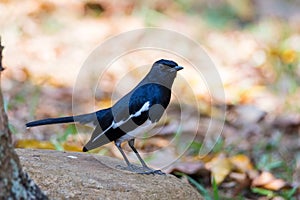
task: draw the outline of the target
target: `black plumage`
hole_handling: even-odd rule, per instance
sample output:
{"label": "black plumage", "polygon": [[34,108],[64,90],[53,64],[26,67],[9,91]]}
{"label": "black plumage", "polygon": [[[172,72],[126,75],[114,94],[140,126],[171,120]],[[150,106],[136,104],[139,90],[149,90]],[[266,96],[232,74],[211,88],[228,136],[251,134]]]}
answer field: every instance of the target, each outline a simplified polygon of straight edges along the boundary
{"label": "black plumage", "polygon": [[[133,171],[141,173],[155,173],[162,174],[161,170],[153,170],[148,167],[142,159],[134,147],[134,140],[137,135],[142,134],[152,128],[159,120],[170,102],[171,94],[171,88],[175,79],[177,72],[183,68],[173,61],[161,59],[161,60],[155,62],[150,71],[140,83],[131,91],[117,102],[110,108],[105,109],[92,113],[75,116],[56,118],[51,118],[30,122],[25,125],[28,127],[37,126],[49,124],[78,122],[82,124],[92,123],[95,127],[90,140],[84,147],[82,151],[88,151],[108,143],[114,141],[124,158],[127,164],[127,169]],[[121,143],[127,140],[129,145],[136,154],[143,166],[142,168],[137,168],[129,162],[121,147]]]}

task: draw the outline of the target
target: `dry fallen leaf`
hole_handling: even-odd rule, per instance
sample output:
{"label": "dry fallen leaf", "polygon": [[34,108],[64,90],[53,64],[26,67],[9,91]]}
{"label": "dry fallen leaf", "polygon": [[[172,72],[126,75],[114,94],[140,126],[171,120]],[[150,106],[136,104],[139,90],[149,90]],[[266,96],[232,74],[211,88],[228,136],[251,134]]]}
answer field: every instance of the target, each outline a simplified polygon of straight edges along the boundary
{"label": "dry fallen leaf", "polygon": [[239,154],[234,156],[233,156],[229,158],[230,161],[235,168],[238,172],[245,172],[243,173],[253,170],[253,166],[250,159],[245,155]]}
{"label": "dry fallen leaf", "polygon": [[137,145],[136,145],[139,149],[146,150],[148,152],[150,152],[158,149],[165,148],[169,145],[170,145],[170,141],[166,139],[159,137],[152,137],[148,139],[146,140],[148,141],[137,141]]}
{"label": "dry fallen leaf", "polygon": [[275,196],[277,197],[273,197],[272,200],[284,200],[286,199],[280,196]]}
{"label": "dry fallen leaf", "polygon": [[232,165],[229,159],[222,154],[220,154],[213,158],[210,162],[206,163],[206,168],[210,170],[212,174],[212,176],[215,180],[217,184],[218,184],[222,183],[227,176],[231,171],[232,169]]}
{"label": "dry fallen leaf", "polygon": [[265,189],[274,190],[272,191],[277,191],[284,187],[286,184],[286,182],[284,180],[280,179],[276,179],[274,180],[273,180],[269,183],[263,186]]}
{"label": "dry fallen leaf", "polygon": [[66,143],[64,143],[63,146],[64,150],[69,151],[82,152],[82,147],[80,146],[70,144]]}
{"label": "dry fallen leaf", "polygon": [[207,163],[211,161],[216,155],[214,154],[210,154],[203,156],[199,155],[195,156],[194,159],[195,160],[199,160],[205,163]]}
{"label": "dry fallen leaf", "polygon": [[272,123],[273,125],[273,126],[281,128],[294,127],[299,127],[300,125],[300,115],[298,114],[291,114],[289,115],[284,115],[278,116],[274,119]]}
{"label": "dry fallen leaf", "polygon": [[[230,106],[228,109],[228,113],[227,118],[230,123],[236,126],[246,126],[250,124],[255,124],[263,119],[267,114],[266,112],[262,110],[255,106],[251,105],[233,105],[235,106]],[[251,88],[251,90],[257,89],[259,88]]]}
{"label": "dry fallen leaf", "polygon": [[168,173],[181,172],[185,174],[192,175],[198,174],[209,173],[202,162],[184,162],[182,163],[178,163],[174,165],[167,169],[167,171]]}
{"label": "dry fallen leaf", "polygon": [[286,182],[285,181],[281,179],[277,179],[274,175],[269,172],[264,171],[264,172],[261,173],[260,176],[257,177],[253,180],[252,185],[253,186],[258,187],[256,186],[262,187],[269,190],[277,191],[284,187],[286,184]]}
{"label": "dry fallen leaf", "polygon": [[[49,149],[54,150],[56,149],[53,143],[49,141],[41,141],[33,139],[28,139],[24,140],[19,140],[15,143],[15,147],[18,148],[25,148],[42,149]],[[80,152],[82,151],[82,147],[74,144],[71,144],[66,142],[62,144],[62,147],[67,151],[73,151]]]}
{"label": "dry fallen leaf", "polygon": [[47,141],[41,141],[33,139],[27,139],[23,140],[18,140],[15,145],[16,148],[26,148],[43,149],[50,149],[54,150],[55,148],[53,144],[51,142]]}
{"label": "dry fallen leaf", "polygon": [[232,179],[236,180],[238,182],[244,182],[247,178],[246,174],[244,173],[239,173],[233,172],[231,173],[230,173],[229,177]]}
{"label": "dry fallen leaf", "polygon": [[253,186],[262,186],[269,183],[276,178],[269,172],[263,171],[265,172],[263,172],[257,177],[253,180],[252,185]]}
{"label": "dry fallen leaf", "polygon": [[297,56],[297,54],[294,50],[290,49],[286,49],[288,50],[284,50],[281,55],[281,58],[283,62],[287,64],[292,63],[296,60]]}

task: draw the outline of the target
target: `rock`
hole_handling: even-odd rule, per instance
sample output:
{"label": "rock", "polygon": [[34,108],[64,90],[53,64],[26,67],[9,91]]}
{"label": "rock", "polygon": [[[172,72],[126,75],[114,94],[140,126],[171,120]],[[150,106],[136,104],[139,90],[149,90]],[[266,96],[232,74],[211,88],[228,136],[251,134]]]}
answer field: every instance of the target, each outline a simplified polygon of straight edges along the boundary
{"label": "rock", "polygon": [[171,175],[141,175],[117,169],[116,165],[124,165],[123,161],[118,160],[114,158],[85,153],[63,152],[48,150],[16,149],[16,151],[19,156],[24,169],[49,197],[51,199],[129,199],[133,200],[150,199],[203,199],[197,191],[193,187],[179,179]]}

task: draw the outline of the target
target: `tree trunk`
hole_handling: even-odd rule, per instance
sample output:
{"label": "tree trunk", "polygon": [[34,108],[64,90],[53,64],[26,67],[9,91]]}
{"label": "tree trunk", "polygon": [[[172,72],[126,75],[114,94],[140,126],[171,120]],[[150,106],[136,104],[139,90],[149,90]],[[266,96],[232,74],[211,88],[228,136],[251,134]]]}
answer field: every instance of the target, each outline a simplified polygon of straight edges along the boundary
{"label": "tree trunk", "polygon": [[3,47],[1,44],[1,37],[0,39],[0,199],[49,199],[45,195],[40,189],[29,177],[26,172],[23,171],[20,163],[19,158],[14,149],[12,143],[11,133],[8,127],[8,118],[6,114],[4,109],[3,98],[1,87],[1,73],[4,69],[2,65],[2,55]]}

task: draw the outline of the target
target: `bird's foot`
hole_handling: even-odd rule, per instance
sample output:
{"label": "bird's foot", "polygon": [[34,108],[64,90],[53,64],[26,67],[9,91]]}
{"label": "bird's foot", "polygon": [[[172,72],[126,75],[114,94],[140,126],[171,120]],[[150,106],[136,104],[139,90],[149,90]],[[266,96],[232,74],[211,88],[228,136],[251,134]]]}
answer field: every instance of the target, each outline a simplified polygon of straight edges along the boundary
{"label": "bird's foot", "polygon": [[124,170],[140,174],[150,175],[151,174],[156,175],[154,174],[161,175],[165,175],[165,173],[160,170],[155,170],[148,167],[141,167],[131,164],[131,165],[124,167],[126,166],[117,165],[116,168],[123,170]]}
{"label": "bird's foot", "polygon": [[165,173],[160,170],[157,170],[149,168],[144,168],[143,166],[144,171],[142,172],[137,172],[140,174],[144,174],[149,175],[151,174],[156,175],[154,174],[161,175],[167,175]]}
{"label": "bird's foot", "polygon": [[119,169],[128,171],[135,172],[139,171],[141,167],[131,164],[127,166],[117,165],[116,168]]}

